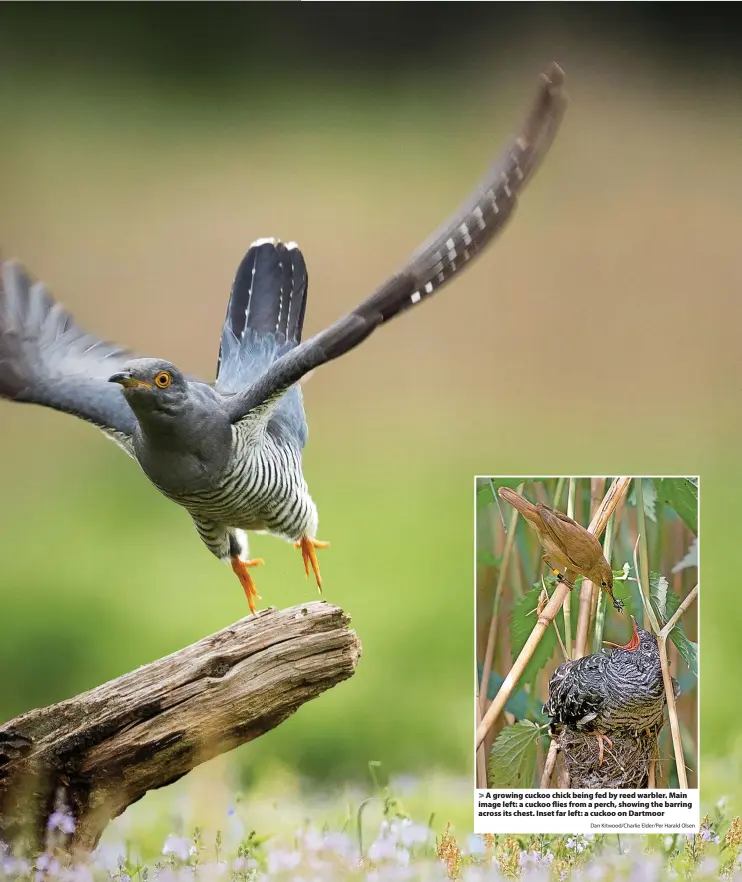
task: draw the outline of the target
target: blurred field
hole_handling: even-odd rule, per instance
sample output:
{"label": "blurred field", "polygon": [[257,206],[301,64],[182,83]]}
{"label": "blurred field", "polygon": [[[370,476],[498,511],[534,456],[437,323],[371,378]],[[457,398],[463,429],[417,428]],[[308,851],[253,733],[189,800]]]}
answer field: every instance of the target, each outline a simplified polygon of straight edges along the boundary
{"label": "blurred field", "polygon": [[[327,598],[347,608],[365,648],[357,675],[239,754],[246,775],[256,777],[277,765],[315,780],[364,779],[368,759],[382,760],[388,773],[469,775],[471,765],[473,474],[701,473],[704,577],[701,751],[707,758],[735,750],[742,714],[730,676],[742,663],[742,598],[735,585],[742,559],[738,537],[740,372],[742,177],[738,172],[742,106],[731,91],[605,61],[603,68],[566,48],[559,58],[567,72],[572,103],[557,143],[500,242],[450,290],[377,334],[352,355],[319,371],[304,388],[311,432],[304,469],[321,514],[320,536],[334,545],[321,559]],[[247,245],[259,235],[298,240],[307,257],[311,280],[306,332],[318,331],[385,279],[468,191],[525,109],[538,68],[522,63],[507,72],[469,69],[447,87],[421,80],[396,93],[339,88],[336,82],[307,80],[291,92],[280,82],[256,98],[250,81],[226,95],[149,93],[145,82],[26,75],[0,94],[0,239],[4,255],[19,257],[92,330],[211,377],[231,277]],[[239,584],[201,546],[186,514],[159,496],[127,458],[91,428],[63,415],[0,403],[0,720],[85,689],[219,628],[247,612]],[[264,602],[284,606],[314,595],[294,548],[257,536],[251,548],[267,560],[258,580]]]}

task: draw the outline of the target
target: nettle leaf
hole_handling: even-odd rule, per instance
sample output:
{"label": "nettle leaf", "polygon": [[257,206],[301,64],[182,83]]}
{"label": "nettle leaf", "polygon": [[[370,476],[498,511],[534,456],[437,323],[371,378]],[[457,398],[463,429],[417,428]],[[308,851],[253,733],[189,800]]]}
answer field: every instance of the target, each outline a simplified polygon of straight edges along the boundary
{"label": "nettle leaf", "polygon": [[491,749],[488,764],[489,786],[506,788],[519,787],[531,787],[534,779],[538,741],[541,731],[537,725],[527,720],[521,720],[503,729],[498,735]]}
{"label": "nettle leaf", "polygon": [[650,478],[642,478],[642,487],[644,503],[645,516],[655,523],[657,520],[656,506],[657,500],[657,491],[654,480]]}
{"label": "nettle leaf", "polygon": [[663,576],[659,576],[653,586],[650,578],[650,595],[653,599],[661,620],[666,621],[668,617],[666,616],[667,604],[667,593],[669,586],[667,579]]}
{"label": "nettle leaf", "polygon": [[693,533],[698,535],[698,478],[664,478],[656,481],[658,493],[663,502],[674,510]]}
{"label": "nettle leaf", "polygon": [[677,648],[679,653],[683,658],[692,674],[698,679],[698,643],[689,640],[683,635],[679,635],[676,627],[673,631],[670,636]]}
{"label": "nettle leaf", "polygon": [[674,574],[690,567],[698,567],[698,538],[694,537],[693,541],[684,557],[672,568],[671,573]]}
{"label": "nettle leaf", "polygon": [[[655,480],[651,478],[642,478],[642,486],[645,516],[653,522],[657,521],[656,505],[658,496]],[[639,480],[635,478],[632,482],[631,489],[628,498],[628,504],[636,506],[637,502],[636,493],[636,481]]]}
{"label": "nettle leaf", "polygon": [[[680,598],[670,589],[666,579],[655,573],[650,573],[650,595],[659,616],[661,625],[665,624],[673,615],[680,605]],[[679,621],[670,633],[670,638],[677,648],[679,653],[684,660],[695,677],[698,678],[698,645],[686,636],[681,620]],[[662,590],[665,595],[664,612],[660,607],[660,599]]]}

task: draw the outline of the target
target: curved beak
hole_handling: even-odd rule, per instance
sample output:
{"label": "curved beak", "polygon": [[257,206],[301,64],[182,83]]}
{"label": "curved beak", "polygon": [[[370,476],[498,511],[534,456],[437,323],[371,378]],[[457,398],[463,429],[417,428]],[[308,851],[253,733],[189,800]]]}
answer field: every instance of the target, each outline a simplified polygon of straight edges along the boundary
{"label": "curved beak", "polygon": [[130,388],[143,387],[150,389],[152,389],[152,385],[144,381],[134,378],[129,370],[125,370],[110,376],[108,381],[119,384],[126,389]]}
{"label": "curved beak", "polygon": [[640,641],[637,628],[637,624],[635,618],[631,615],[632,628],[633,632],[632,637],[628,643],[623,645],[616,644],[608,641],[603,641],[604,645],[629,651],[634,651],[638,649],[640,645]]}

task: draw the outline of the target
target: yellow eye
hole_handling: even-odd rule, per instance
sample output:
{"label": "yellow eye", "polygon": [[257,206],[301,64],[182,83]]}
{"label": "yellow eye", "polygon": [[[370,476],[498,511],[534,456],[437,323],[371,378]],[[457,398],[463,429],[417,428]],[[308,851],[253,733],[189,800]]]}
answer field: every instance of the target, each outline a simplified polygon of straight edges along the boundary
{"label": "yellow eye", "polygon": [[156,375],[155,379],[155,383],[159,388],[163,389],[167,388],[171,385],[172,379],[170,374],[166,371],[162,371]]}

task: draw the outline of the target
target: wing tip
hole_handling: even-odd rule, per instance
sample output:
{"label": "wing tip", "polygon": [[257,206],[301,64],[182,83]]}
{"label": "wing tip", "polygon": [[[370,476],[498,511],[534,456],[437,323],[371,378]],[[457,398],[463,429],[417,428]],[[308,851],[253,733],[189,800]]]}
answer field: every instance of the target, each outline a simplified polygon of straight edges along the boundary
{"label": "wing tip", "polygon": [[299,250],[298,244],[292,240],[284,243],[279,237],[261,237],[252,242],[249,247],[250,249],[259,247],[268,244],[275,247],[282,246],[287,250]]}
{"label": "wing tip", "polygon": [[548,85],[554,88],[561,88],[564,84],[566,77],[563,69],[556,61],[552,61],[541,74],[543,81]]}
{"label": "wing tip", "polygon": [[544,99],[550,106],[550,112],[559,119],[569,103],[568,94],[565,89],[566,76],[564,70],[556,61],[552,61],[541,74],[541,86]]}
{"label": "wing tip", "polygon": [[27,275],[27,272],[22,264],[15,258],[3,258],[0,254],[0,265],[2,269],[3,276],[6,272],[11,273]]}

